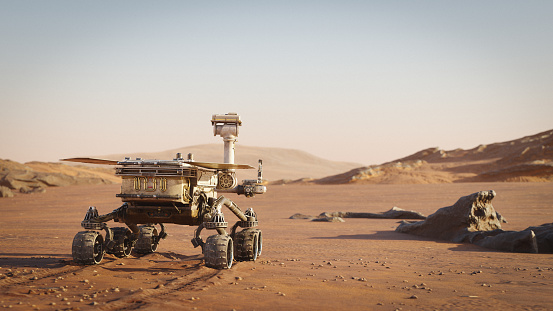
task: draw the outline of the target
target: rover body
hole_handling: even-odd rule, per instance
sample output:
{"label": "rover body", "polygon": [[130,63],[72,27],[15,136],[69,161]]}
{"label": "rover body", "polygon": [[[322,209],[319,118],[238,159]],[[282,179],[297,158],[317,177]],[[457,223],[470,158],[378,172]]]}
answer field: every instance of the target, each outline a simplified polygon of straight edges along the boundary
{"label": "rover body", "polygon": [[[194,247],[202,247],[206,266],[218,269],[230,269],[234,260],[247,261],[255,261],[262,251],[262,233],[258,226],[257,215],[251,208],[243,212],[234,202],[218,193],[235,193],[251,197],[265,192],[266,188],[262,182],[262,163],[260,159],[257,179],[245,180],[238,184],[235,173],[236,169],[253,169],[250,165],[234,164],[234,146],[241,121],[237,114],[231,113],[223,115],[213,115],[211,122],[214,128],[214,135],[220,135],[224,141],[224,163],[198,162],[193,159],[193,155],[189,154],[186,159],[178,152],[173,160],[144,159],[140,158],[117,161],[87,158],[71,158],[64,161],[117,165],[115,174],[122,179],[121,192],[115,195],[121,198],[123,204],[109,214],[100,215],[94,205],[89,208],[81,225],[85,230],[77,233],[73,240],[72,249],[73,260],[80,264],[99,264],[107,252],[118,257],[128,257],[132,251],[138,253],[148,253],[155,252],[161,240],[167,237],[164,224],[169,223],[182,225],[197,226],[192,243]],[[227,208],[239,219],[229,230],[222,211],[223,207]],[[203,229],[215,231],[204,241],[200,234]],[[107,223],[112,220],[126,226],[110,227]]]}

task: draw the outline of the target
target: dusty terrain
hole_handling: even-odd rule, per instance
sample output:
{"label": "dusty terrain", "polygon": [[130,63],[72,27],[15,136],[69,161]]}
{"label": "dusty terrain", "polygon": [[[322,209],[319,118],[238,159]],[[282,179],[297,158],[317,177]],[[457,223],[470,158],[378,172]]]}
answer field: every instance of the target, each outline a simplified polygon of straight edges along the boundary
{"label": "dusty terrain", "polygon": [[235,310],[340,310],[346,307],[356,310],[415,310],[488,309],[553,310],[553,255],[496,252],[473,245],[449,243],[394,232],[398,220],[376,219],[348,219],[343,223],[314,222],[287,218],[295,213],[317,215],[322,212],[342,211],[359,212],[383,212],[395,206],[429,215],[439,208],[451,205],[461,196],[482,190],[494,189],[497,193],[492,205],[510,222],[502,226],[507,230],[521,230],[531,225],[553,222],[553,183],[519,183],[514,182],[411,185],[328,185],[270,186],[266,194],[252,199],[229,195],[241,208],[254,207],[258,213],[264,238],[263,253],[256,262],[238,262],[229,270],[213,270],[203,266],[201,251],[190,246],[194,227],[168,225],[169,237],[161,243],[157,253],[120,259],[107,254],[102,264],[95,266],[78,266],[71,262],[71,242],[89,205],[95,205],[101,213],[110,212],[121,204],[115,196],[120,185],[93,185],[50,188],[45,192],[0,199],[0,307],[22,310],[90,309],[95,308],[106,310],[129,309],[156,310],[162,309]]}

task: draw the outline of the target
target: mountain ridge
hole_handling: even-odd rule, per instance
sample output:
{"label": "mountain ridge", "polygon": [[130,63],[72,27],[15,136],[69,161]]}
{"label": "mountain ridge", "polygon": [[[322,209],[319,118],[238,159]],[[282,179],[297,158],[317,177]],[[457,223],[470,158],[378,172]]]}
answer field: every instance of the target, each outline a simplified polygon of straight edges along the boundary
{"label": "mountain ridge", "polygon": [[[270,147],[256,147],[237,144],[235,148],[235,163],[242,164],[247,164],[257,168],[259,158],[263,160],[263,178],[271,181],[282,179],[319,178],[352,169],[362,165],[358,163],[333,161],[322,158],[301,150],[284,148]],[[116,160],[120,160],[126,157],[134,158],[139,157],[147,159],[174,159],[178,151],[185,159],[188,153],[193,153],[195,161],[212,162],[223,162],[223,144],[202,144],[172,149],[159,152],[149,152],[105,155],[96,157]],[[239,171],[239,178],[242,176],[250,178],[257,176],[255,172]]]}
{"label": "mountain ridge", "polygon": [[405,157],[378,165],[359,167],[343,173],[325,177],[311,182],[323,184],[362,183],[405,183],[410,184],[468,182],[503,182],[522,181],[545,182],[553,181],[553,130],[549,130],[509,141],[477,146],[466,150],[460,148],[448,151],[438,148],[427,148]]}

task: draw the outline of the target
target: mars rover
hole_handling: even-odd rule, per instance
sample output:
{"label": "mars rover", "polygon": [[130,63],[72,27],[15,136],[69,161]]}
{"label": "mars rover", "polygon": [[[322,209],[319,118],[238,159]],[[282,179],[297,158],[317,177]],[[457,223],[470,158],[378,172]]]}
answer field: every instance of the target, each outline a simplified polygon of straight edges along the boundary
{"label": "mars rover", "polygon": [[[213,115],[211,120],[215,136],[220,135],[224,141],[224,163],[196,162],[190,153],[186,160],[178,152],[173,160],[150,160],[126,158],[122,161],[116,161],[87,158],[70,158],[63,161],[117,165],[116,174],[122,178],[121,193],[116,195],[122,199],[123,204],[112,212],[101,216],[95,207],[90,206],[81,225],[85,230],[75,235],[72,245],[72,256],[76,263],[88,265],[100,263],[106,253],[122,258],[130,255],[132,250],[142,254],[155,252],[161,239],[167,238],[164,223],[194,226],[198,226],[191,241],[194,247],[201,246],[206,266],[217,269],[230,269],[234,259],[241,261],[255,261],[262,251],[262,233],[258,227],[257,214],[250,208],[243,213],[235,203],[221,195],[217,197],[217,192],[242,194],[249,197],[266,192],[266,188],[262,183],[262,163],[259,159],[258,179],[244,181],[238,185],[235,169],[254,169],[248,165],[234,164],[234,147],[241,122],[240,116],[234,113],[222,115]],[[228,224],[225,220],[222,211],[224,205],[239,219],[227,233]],[[215,230],[216,234],[210,235],[204,242],[200,234],[203,229]],[[128,226],[110,228],[107,224],[110,219]],[[105,232],[105,237],[100,233]]]}

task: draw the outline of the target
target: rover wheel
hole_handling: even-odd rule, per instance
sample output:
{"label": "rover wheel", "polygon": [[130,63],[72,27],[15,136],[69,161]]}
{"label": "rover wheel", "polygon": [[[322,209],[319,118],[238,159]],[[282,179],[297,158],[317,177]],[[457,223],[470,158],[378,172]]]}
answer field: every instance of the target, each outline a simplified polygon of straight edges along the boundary
{"label": "rover wheel", "polygon": [[233,242],[230,236],[222,235],[211,235],[213,236],[208,237],[203,248],[204,257],[206,266],[217,269],[230,269],[232,265],[233,261],[233,255],[234,251],[233,246]]}
{"label": "rover wheel", "polygon": [[245,229],[237,233],[235,236],[236,259],[242,261],[256,261],[257,257],[261,255],[262,249],[262,237],[261,230],[257,229],[249,228],[250,229]]}
{"label": "rover wheel", "polygon": [[113,235],[113,240],[115,244],[109,252],[120,258],[128,257],[131,253],[132,249],[132,232],[128,228],[122,227],[117,227],[112,229]]}
{"label": "rover wheel", "polygon": [[156,251],[158,247],[159,241],[157,229],[153,226],[140,226],[140,235],[135,245],[134,250],[137,253],[145,254],[152,253]]}
{"label": "rover wheel", "polygon": [[93,231],[81,231],[76,234],[73,240],[72,247],[72,256],[75,263],[89,265],[95,264],[99,264],[103,258],[104,254],[104,240],[101,234],[97,232]]}

